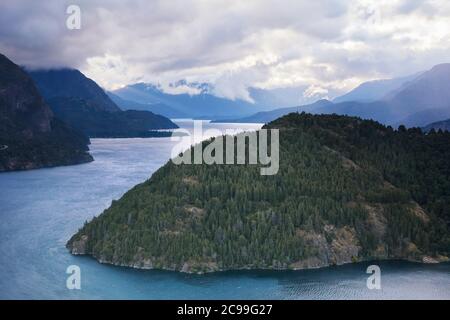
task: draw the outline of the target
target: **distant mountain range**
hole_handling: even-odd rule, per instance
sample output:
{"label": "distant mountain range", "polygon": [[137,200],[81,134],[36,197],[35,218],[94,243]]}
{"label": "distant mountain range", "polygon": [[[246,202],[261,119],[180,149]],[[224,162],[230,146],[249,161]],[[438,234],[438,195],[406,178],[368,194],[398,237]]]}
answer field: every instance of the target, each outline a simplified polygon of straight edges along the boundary
{"label": "distant mountain range", "polygon": [[[450,118],[450,64],[440,64],[427,71],[414,76],[396,79],[364,83],[347,94],[336,99],[332,102],[324,102],[292,108],[282,108],[263,113],[256,113],[250,116],[237,119],[232,122],[258,122],[267,123],[281,116],[298,110],[316,114],[330,114],[334,113],[342,115],[356,116],[367,119],[372,119],[387,125],[399,126],[401,124],[411,127],[415,126],[422,127],[430,123]],[[343,101],[347,99],[356,99],[356,101]]]}
{"label": "distant mountain range", "polygon": [[302,95],[306,87],[299,87],[268,89],[249,88],[249,98],[253,101],[233,100],[216,96],[212,85],[204,83],[200,84],[180,81],[172,86],[174,87],[182,85],[197,89],[197,94],[180,94],[166,93],[163,89],[156,85],[143,83],[131,85],[113,92],[108,92],[109,97],[120,107],[125,110],[129,109],[146,110],[172,118],[233,118],[259,111],[268,111],[280,106],[290,107],[299,105],[300,102],[308,101],[313,99],[306,98]]}
{"label": "distant mountain range", "polygon": [[436,131],[442,130],[443,131],[450,131],[450,119],[446,120],[432,123],[423,128],[425,131],[429,131],[433,129]]}
{"label": "distant mountain range", "polygon": [[[175,111],[182,115],[193,118],[215,118],[219,117],[228,118],[249,115],[258,111],[254,104],[243,100],[232,100],[215,96],[205,89],[199,93],[191,95],[187,93],[174,94],[172,93],[165,93],[160,87],[150,84],[142,83],[138,83],[113,91],[112,93],[122,99],[139,103],[139,104],[148,106],[148,110],[153,110],[155,104],[162,104],[170,107],[168,113]],[[161,114],[167,115],[169,114],[161,109]]]}
{"label": "distant mountain range", "polygon": [[387,79],[377,80],[365,82],[349,92],[332,100],[334,103],[338,103],[351,101],[362,102],[373,102],[378,100],[382,100],[385,96],[394,91],[399,89],[406,84],[411,81],[417,78],[420,74],[420,73],[409,76],[391,79]]}
{"label": "distant mountain range", "polygon": [[[254,88],[252,87],[248,88],[249,95],[254,102],[257,107],[261,111],[269,111],[275,108],[284,107],[295,107],[301,105],[307,105],[311,104],[315,102],[319,99],[317,95],[311,95],[305,94],[309,86],[295,86],[291,87],[268,89]],[[333,92],[329,92],[329,94],[333,94]]]}
{"label": "distant mountain range", "polygon": [[107,92],[107,94],[113,102],[123,110],[134,110],[149,111],[156,114],[159,114],[172,119],[181,118],[188,118],[188,115],[162,103],[141,103],[133,101],[123,99],[117,95],[111,92]]}
{"label": "distant mountain range", "polygon": [[179,127],[166,117],[147,111],[141,111],[132,110],[122,111],[94,81],[84,76],[80,71],[72,69],[60,69],[56,70],[47,70],[29,71],[39,90],[57,117],[76,129],[91,137],[143,137],[159,135],[151,130],[176,128]]}
{"label": "distant mountain range", "polygon": [[[131,108],[151,111],[172,118],[184,118],[223,119],[233,119],[254,114],[255,112],[268,111],[281,106],[286,107],[293,107],[302,103],[315,102],[314,97],[306,97],[304,93],[308,86],[300,86],[283,88],[265,89],[252,87],[248,88],[249,100],[237,99],[231,99],[219,96],[213,84],[203,83],[190,83],[184,80],[182,80],[168,86],[172,90],[165,90],[159,85],[148,83],[140,83],[129,85],[125,87],[108,93],[112,100],[123,109]],[[173,93],[180,91],[180,87],[184,87],[184,90],[190,91],[190,93]]]}
{"label": "distant mountain range", "polygon": [[88,151],[89,139],[82,134],[70,128],[60,120],[56,118],[38,91],[33,81],[25,72],[6,57],[0,54],[0,171],[20,170],[88,162],[93,160]]}
{"label": "distant mountain range", "polygon": [[213,122],[223,122],[246,123],[266,123],[272,119],[276,119],[284,115],[295,112],[302,112],[313,113],[318,108],[324,108],[333,105],[333,103],[329,101],[324,99],[311,104],[295,107],[291,107],[281,108],[269,111],[262,111],[250,116],[237,119],[214,120]]}
{"label": "distant mountain range", "polygon": [[[29,71],[45,99],[56,115],[71,126],[92,137],[120,137],[149,136],[151,130],[174,128],[178,127],[167,118],[191,118],[214,119],[219,122],[259,122],[266,123],[291,112],[302,111],[314,114],[339,114],[371,119],[396,127],[402,124],[408,127],[418,126],[423,127],[431,123],[450,118],[450,64],[440,64],[428,71],[401,78],[371,81],[364,83],[347,93],[331,101],[323,99],[313,103],[296,106],[296,102],[305,100],[303,87],[271,89],[248,88],[250,101],[239,99],[234,100],[217,96],[212,85],[205,83],[189,83],[183,80],[170,85],[168,90],[163,90],[161,86],[144,83],[133,84],[106,94],[93,80],[86,78],[80,71],[69,69]],[[188,89],[189,93],[179,93],[181,88]],[[285,105],[283,108],[273,109],[275,105]]]}

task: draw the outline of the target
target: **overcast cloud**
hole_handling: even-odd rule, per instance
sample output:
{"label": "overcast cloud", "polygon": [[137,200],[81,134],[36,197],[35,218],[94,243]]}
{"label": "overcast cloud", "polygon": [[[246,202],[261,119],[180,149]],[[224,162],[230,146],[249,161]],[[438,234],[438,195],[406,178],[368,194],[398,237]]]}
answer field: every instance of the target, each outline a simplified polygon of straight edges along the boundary
{"label": "overcast cloud", "polygon": [[[166,84],[182,79],[215,83],[216,94],[227,97],[248,99],[247,87],[252,86],[266,88],[297,86],[306,87],[305,95],[330,98],[337,93],[349,90],[363,81],[411,74],[439,63],[450,62],[450,0],[363,0],[351,1],[341,0],[305,1],[259,0],[234,1],[228,0],[136,0],[72,1],[50,0],[45,1],[3,0],[0,4],[0,51],[19,64],[35,68],[66,67],[78,68],[105,88],[110,89],[141,81]],[[79,5],[82,13],[82,30],[67,30],[66,25],[66,7],[71,4]]]}

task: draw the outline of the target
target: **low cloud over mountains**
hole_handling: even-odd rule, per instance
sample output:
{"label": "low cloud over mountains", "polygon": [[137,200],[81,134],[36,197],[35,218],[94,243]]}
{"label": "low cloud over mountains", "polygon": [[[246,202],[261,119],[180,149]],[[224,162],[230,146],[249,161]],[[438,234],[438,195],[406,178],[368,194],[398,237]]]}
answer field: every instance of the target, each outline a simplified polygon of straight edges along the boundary
{"label": "low cloud over mountains", "polygon": [[248,88],[302,87],[305,95],[314,94],[316,99],[325,98],[331,99],[367,80],[412,74],[446,61],[450,47],[450,4],[447,0],[423,1],[346,1],[342,0],[312,1],[291,1],[286,5],[279,1],[169,1],[99,1],[78,1],[82,15],[82,30],[68,30],[65,25],[67,3],[53,0],[44,3],[19,0],[0,3],[0,51],[19,63],[31,67],[70,67],[79,69],[107,89],[115,89],[131,83],[142,82],[160,83],[165,86],[180,79],[186,79],[190,82],[206,82],[214,84],[216,95],[233,99],[250,100]]}

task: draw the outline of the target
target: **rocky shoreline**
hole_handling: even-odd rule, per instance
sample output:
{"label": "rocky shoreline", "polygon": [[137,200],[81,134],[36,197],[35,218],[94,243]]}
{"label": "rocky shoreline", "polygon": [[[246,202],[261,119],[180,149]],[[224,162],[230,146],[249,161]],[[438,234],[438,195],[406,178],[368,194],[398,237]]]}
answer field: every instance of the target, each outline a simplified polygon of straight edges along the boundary
{"label": "rocky shoreline", "polygon": [[16,163],[12,161],[3,166],[0,166],[0,172],[5,172],[20,171],[40,169],[57,167],[62,166],[70,166],[88,163],[94,161],[94,158],[90,154],[86,154],[78,159],[71,159],[66,161],[60,162],[56,162],[38,163],[34,162]]}
{"label": "rocky shoreline", "polygon": [[372,261],[404,261],[422,264],[436,264],[448,262],[450,260],[446,257],[441,258],[437,257],[424,256],[422,260],[410,259],[403,259],[397,258],[376,260],[368,259],[364,259],[359,261],[342,263],[343,264],[333,264],[296,268],[289,267],[285,268],[273,267],[256,267],[246,266],[237,268],[223,269],[219,268],[215,269],[199,271],[191,271],[188,269],[182,268],[180,269],[168,267],[153,267],[144,265],[134,264],[115,263],[110,261],[102,260],[88,254],[73,254],[76,255],[82,255],[91,257],[101,264],[111,265],[117,267],[130,268],[140,270],[150,270],[169,271],[190,274],[202,275],[211,273],[233,271],[252,271],[250,270],[259,271],[295,271],[319,269],[335,266],[340,266],[349,264],[353,264]]}
{"label": "rocky shoreline", "polygon": [[387,257],[365,258],[361,257],[338,261],[335,263],[329,263],[322,261],[316,257],[312,257],[303,261],[291,264],[287,266],[252,266],[248,265],[234,268],[220,268],[214,263],[204,263],[190,264],[186,261],[181,267],[177,266],[155,266],[150,259],[138,259],[133,263],[125,263],[117,261],[111,261],[94,255],[86,251],[86,245],[88,241],[88,237],[84,234],[79,241],[74,241],[66,246],[71,254],[76,255],[90,256],[102,264],[106,264],[120,267],[124,267],[142,270],[159,270],[179,272],[189,274],[198,274],[198,275],[217,272],[254,270],[281,271],[294,271],[314,269],[324,268],[334,266],[339,266],[354,263],[373,261],[393,261],[397,260],[425,264],[435,264],[450,261],[449,257],[441,256],[436,256],[422,255],[419,259],[412,257]]}

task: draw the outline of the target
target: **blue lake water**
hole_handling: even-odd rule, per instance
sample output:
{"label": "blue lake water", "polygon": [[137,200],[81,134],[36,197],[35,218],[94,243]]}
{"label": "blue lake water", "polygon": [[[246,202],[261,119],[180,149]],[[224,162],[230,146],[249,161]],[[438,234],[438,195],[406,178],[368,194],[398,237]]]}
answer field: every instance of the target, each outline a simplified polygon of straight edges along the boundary
{"label": "blue lake water", "polygon": [[[0,174],[0,299],[450,299],[450,264],[426,265],[396,261],[375,263],[381,267],[381,290],[368,290],[366,284],[367,276],[366,269],[370,262],[312,270],[296,271],[252,271],[226,272],[202,275],[193,275],[153,270],[147,271],[103,265],[88,257],[76,257],[69,254],[65,247],[67,241],[85,221],[100,213],[134,185],[144,181],[170,158],[172,147],[177,143],[168,138],[146,139],[93,139],[91,149],[95,162],[73,166]],[[70,290],[66,288],[66,268],[72,264],[81,268],[81,290]],[[261,125],[247,124],[216,124],[205,123],[206,130],[213,128],[222,130],[228,128],[258,129]],[[192,131],[192,121],[178,121],[179,125]],[[209,131],[208,136],[217,134]],[[196,141],[203,139],[196,135]]]}

